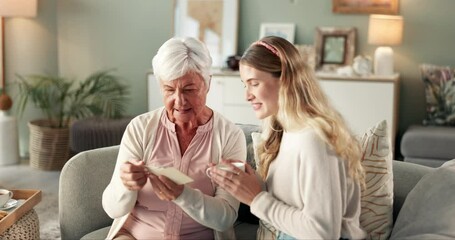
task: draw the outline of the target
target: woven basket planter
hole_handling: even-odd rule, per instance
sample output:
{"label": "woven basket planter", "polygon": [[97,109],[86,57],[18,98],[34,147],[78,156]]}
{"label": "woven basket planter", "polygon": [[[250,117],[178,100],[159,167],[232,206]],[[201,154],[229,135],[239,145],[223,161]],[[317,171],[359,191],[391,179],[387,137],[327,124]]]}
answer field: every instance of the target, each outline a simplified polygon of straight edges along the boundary
{"label": "woven basket planter", "polygon": [[50,122],[47,120],[35,120],[28,123],[30,134],[30,141],[29,145],[30,157],[30,164],[32,168],[44,170],[61,170],[69,157],[69,128],[52,128]]}

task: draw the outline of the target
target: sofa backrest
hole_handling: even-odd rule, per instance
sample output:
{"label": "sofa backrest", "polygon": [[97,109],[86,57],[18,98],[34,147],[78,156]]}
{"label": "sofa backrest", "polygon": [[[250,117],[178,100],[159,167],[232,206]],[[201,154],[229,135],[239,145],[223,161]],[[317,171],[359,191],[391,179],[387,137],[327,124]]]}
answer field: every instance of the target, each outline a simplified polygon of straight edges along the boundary
{"label": "sofa backrest", "polygon": [[408,194],[411,191],[424,175],[434,170],[434,168],[401,161],[393,160],[393,187],[394,193],[393,216],[394,223]]}
{"label": "sofa backrest", "polygon": [[105,213],[102,204],[102,193],[110,181],[115,165],[118,152],[119,146],[100,148],[79,153],[70,159],[63,168],[60,176],[59,191],[59,214],[60,228],[62,240],[71,239],[78,239],[91,232],[111,225],[113,220]]}
{"label": "sofa backrest", "polygon": [[[102,207],[102,193],[110,181],[117,157],[119,146],[108,147],[91,150],[79,153],[68,161],[63,168],[60,176],[59,195],[59,217],[62,240],[69,239],[79,239],[86,234],[101,228],[106,227],[111,225],[113,220],[105,213]],[[433,168],[405,162],[393,160],[394,204],[394,222],[407,196],[407,195],[424,175],[434,170]],[[254,125],[239,125],[244,132],[247,140],[248,150],[248,163],[254,164],[251,136],[251,132],[258,132],[260,128]]]}

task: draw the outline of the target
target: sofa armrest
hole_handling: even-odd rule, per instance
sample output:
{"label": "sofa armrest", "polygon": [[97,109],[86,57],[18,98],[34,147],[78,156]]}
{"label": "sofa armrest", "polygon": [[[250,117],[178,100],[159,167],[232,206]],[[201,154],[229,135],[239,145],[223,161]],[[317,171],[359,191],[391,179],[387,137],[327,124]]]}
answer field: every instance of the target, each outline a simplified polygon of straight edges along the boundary
{"label": "sofa armrest", "polygon": [[111,225],[113,220],[105,213],[102,204],[102,193],[110,181],[115,165],[118,152],[119,146],[111,146],[113,147],[100,148],[79,153],[70,159],[63,168],[60,176],[59,191],[59,216],[61,236],[63,240],[68,239],[79,239],[86,234],[95,230]]}
{"label": "sofa armrest", "polygon": [[429,126],[411,125],[403,135],[400,145],[401,152],[404,157],[404,161],[411,162],[432,167],[438,167],[449,160],[455,158],[455,148],[452,147],[455,145],[455,128],[448,126]]}

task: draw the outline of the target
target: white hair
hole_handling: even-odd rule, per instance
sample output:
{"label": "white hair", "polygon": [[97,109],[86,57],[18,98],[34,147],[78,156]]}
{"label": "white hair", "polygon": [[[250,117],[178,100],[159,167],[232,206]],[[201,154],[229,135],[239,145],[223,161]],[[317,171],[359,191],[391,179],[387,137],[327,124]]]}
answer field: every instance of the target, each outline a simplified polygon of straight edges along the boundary
{"label": "white hair", "polygon": [[203,78],[207,87],[210,80],[210,70],[212,62],[212,59],[208,50],[204,43],[192,37],[186,37],[184,38],[172,38],[165,42],[158,50],[152,61],[153,70],[155,76],[158,81],[171,81],[179,78],[190,72],[199,73]]}

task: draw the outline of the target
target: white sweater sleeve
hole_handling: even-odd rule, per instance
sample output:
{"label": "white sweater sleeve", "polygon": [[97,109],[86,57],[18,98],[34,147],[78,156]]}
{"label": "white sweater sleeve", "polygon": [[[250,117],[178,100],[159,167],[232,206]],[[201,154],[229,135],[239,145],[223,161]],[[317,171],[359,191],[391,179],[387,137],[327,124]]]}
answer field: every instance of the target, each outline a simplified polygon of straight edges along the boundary
{"label": "white sweater sleeve", "polygon": [[[206,195],[199,191],[185,186],[184,192],[173,202],[182,208],[188,215],[201,224],[221,232],[233,227],[233,225],[237,217],[237,213],[239,206],[239,202],[231,195],[220,187],[216,187],[215,193],[214,197]],[[246,141],[243,132],[232,124],[230,128],[223,129],[221,135],[222,140],[221,143],[221,157],[225,159],[235,159],[245,161],[246,159]],[[215,146],[215,148],[219,148],[220,146]]]}
{"label": "white sweater sleeve", "polygon": [[129,213],[136,203],[137,197],[137,191],[129,191],[123,184],[120,177],[120,167],[125,162],[132,159],[143,160],[143,143],[142,143],[144,136],[146,124],[152,115],[151,119],[157,121],[159,115],[159,111],[154,112],[141,115],[133,119],[128,125],[123,135],[113,175],[109,184],[103,192],[102,200],[102,204],[105,211],[111,218],[119,218]]}
{"label": "white sweater sleeve", "polygon": [[[342,211],[341,186],[339,172],[340,165],[338,159],[330,151],[325,143],[315,135],[310,135],[309,139],[302,142],[299,159],[286,159],[286,161],[295,161],[295,165],[299,170],[296,179],[300,182],[299,189],[289,189],[289,194],[297,195],[303,203],[301,208],[289,205],[275,197],[272,193],[266,192],[261,192],[253,201],[251,205],[251,212],[263,220],[271,224],[281,231],[298,239],[338,239],[340,236],[342,217]],[[280,184],[280,178],[283,176],[275,175],[272,178],[275,183]],[[290,188],[282,182],[284,188]]]}

